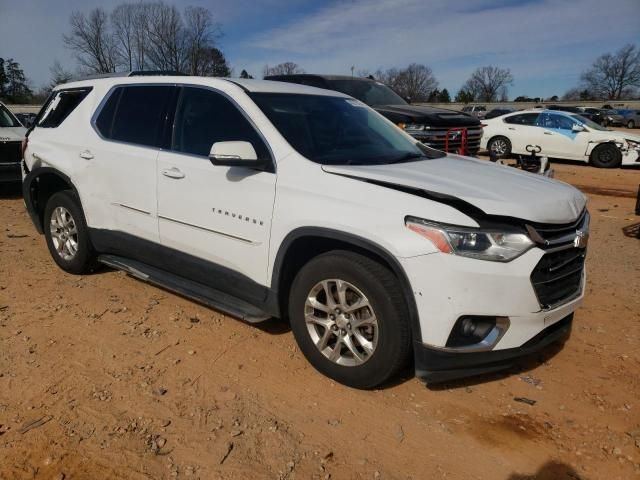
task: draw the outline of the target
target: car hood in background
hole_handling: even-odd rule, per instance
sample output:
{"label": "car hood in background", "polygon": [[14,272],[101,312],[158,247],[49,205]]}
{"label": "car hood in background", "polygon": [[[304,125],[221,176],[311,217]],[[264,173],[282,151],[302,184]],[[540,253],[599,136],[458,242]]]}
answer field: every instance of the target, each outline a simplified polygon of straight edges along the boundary
{"label": "car hood in background", "polygon": [[[491,215],[512,217],[537,223],[549,223],[560,224],[574,222],[586,206],[586,197],[577,189],[567,184],[539,175],[529,173],[510,167],[456,155],[449,155],[436,159],[387,165],[367,166],[340,166],[326,165],[322,167],[325,172],[361,179],[408,187],[458,198]],[[409,215],[419,215],[421,212],[405,212]]]}
{"label": "car hood in background", "polygon": [[458,111],[426,106],[410,105],[385,105],[383,106],[374,106],[373,108],[380,113],[396,123],[400,122],[409,123],[423,123],[432,126],[454,127],[463,126],[480,126],[480,122],[477,118]]}
{"label": "car hood in background", "polygon": [[0,127],[0,142],[15,141],[22,141],[26,133],[26,129],[23,127]]}

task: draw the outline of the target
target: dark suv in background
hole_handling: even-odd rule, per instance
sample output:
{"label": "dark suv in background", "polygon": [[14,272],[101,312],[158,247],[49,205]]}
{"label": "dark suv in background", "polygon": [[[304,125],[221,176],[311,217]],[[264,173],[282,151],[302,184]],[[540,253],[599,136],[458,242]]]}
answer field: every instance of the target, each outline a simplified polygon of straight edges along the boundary
{"label": "dark suv in background", "polygon": [[418,140],[429,146],[439,150],[470,155],[476,155],[480,147],[482,128],[480,120],[470,115],[457,111],[427,106],[411,105],[386,85],[368,78],[356,78],[348,76],[305,74],[265,76],[265,80],[281,81],[337,91],[351,96],[370,106]]}

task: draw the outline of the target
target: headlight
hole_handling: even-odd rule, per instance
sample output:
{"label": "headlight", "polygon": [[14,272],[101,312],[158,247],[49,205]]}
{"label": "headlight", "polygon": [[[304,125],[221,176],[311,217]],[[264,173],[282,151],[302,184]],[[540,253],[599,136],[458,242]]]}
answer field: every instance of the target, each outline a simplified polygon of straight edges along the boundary
{"label": "headlight", "polygon": [[425,130],[425,125],[423,124],[405,124],[404,128],[405,130],[420,131]]}
{"label": "headlight", "polygon": [[440,225],[421,219],[413,217],[407,217],[404,222],[408,228],[432,242],[442,253],[453,254],[483,260],[502,262],[508,262],[520,256],[536,244],[524,233],[484,230],[461,227]]}
{"label": "headlight", "polygon": [[629,148],[633,148],[636,149],[640,148],[640,142],[628,139],[625,139],[626,142]]}

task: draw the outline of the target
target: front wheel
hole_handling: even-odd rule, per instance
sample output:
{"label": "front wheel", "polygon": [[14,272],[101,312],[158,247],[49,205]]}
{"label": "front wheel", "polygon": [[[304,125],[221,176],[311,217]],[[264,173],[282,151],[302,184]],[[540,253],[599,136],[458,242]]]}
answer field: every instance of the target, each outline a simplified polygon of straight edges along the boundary
{"label": "front wheel", "polygon": [[618,167],[621,163],[621,152],[614,144],[606,143],[595,148],[591,154],[591,163],[598,168],[613,168]]}
{"label": "front wheel", "polygon": [[96,254],[91,245],[87,228],[79,201],[71,191],[62,191],[53,194],[46,204],[44,219],[44,231],[48,248],[53,259],[59,267],[70,273],[77,274],[83,274],[94,270],[97,266]]}
{"label": "front wheel", "polygon": [[291,287],[289,303],[289,316],[294,336],[302,352],[310,363],[320,372],[341,383],[356,388],[373,388],[388,381],[407,365],[411,354],[411,338],[406,304],[396,277],[384,266],[362,255],[346,251],[334,251],[319,256],[307,263],[297,275]]}
{"label": "front wheel", "polygon": [[487,145],[487,150],[493,155],[495,159],[504,159],[510,156],[512,147],[511,143],[507,137],[501,136],[496,136],[489,141]]}
{"label": "front wheel", "polygon": [[635,128],[635,122],[633,120],[629,120],[627,124],[627,128],[631,129]]}

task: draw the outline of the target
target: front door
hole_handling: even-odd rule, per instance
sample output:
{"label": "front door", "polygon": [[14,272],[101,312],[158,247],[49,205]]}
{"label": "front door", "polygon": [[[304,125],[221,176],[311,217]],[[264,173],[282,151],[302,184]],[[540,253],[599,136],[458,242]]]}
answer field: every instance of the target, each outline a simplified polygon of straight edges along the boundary
{"label": "front door", "polygon": [[259,157],[273,160],[265,142],[240,108],[224,94],[210,88],[198,87],[183,87],[179,95],[171,138],[171,149],[160,153],[157,167],[159,232],[162,245],[190,256],[181,262],[187,271],[184,275],[236,295],[250,297],[245,290],[267,285],[268,248],[276,184],[275,173],[240,167],[214,166],[208,158],[212,145],[220,141],[248,141],[253,145]]}
{"label": "front door", "polygon": [[547,112],[541,114],[538,120],[538,124],[543,134],[543,154],[550,157],[566,159],[575,159],[584,160],[588,144],[588,131],[577,132],[572,130],[573,126],[579,123],[566,114]]}

